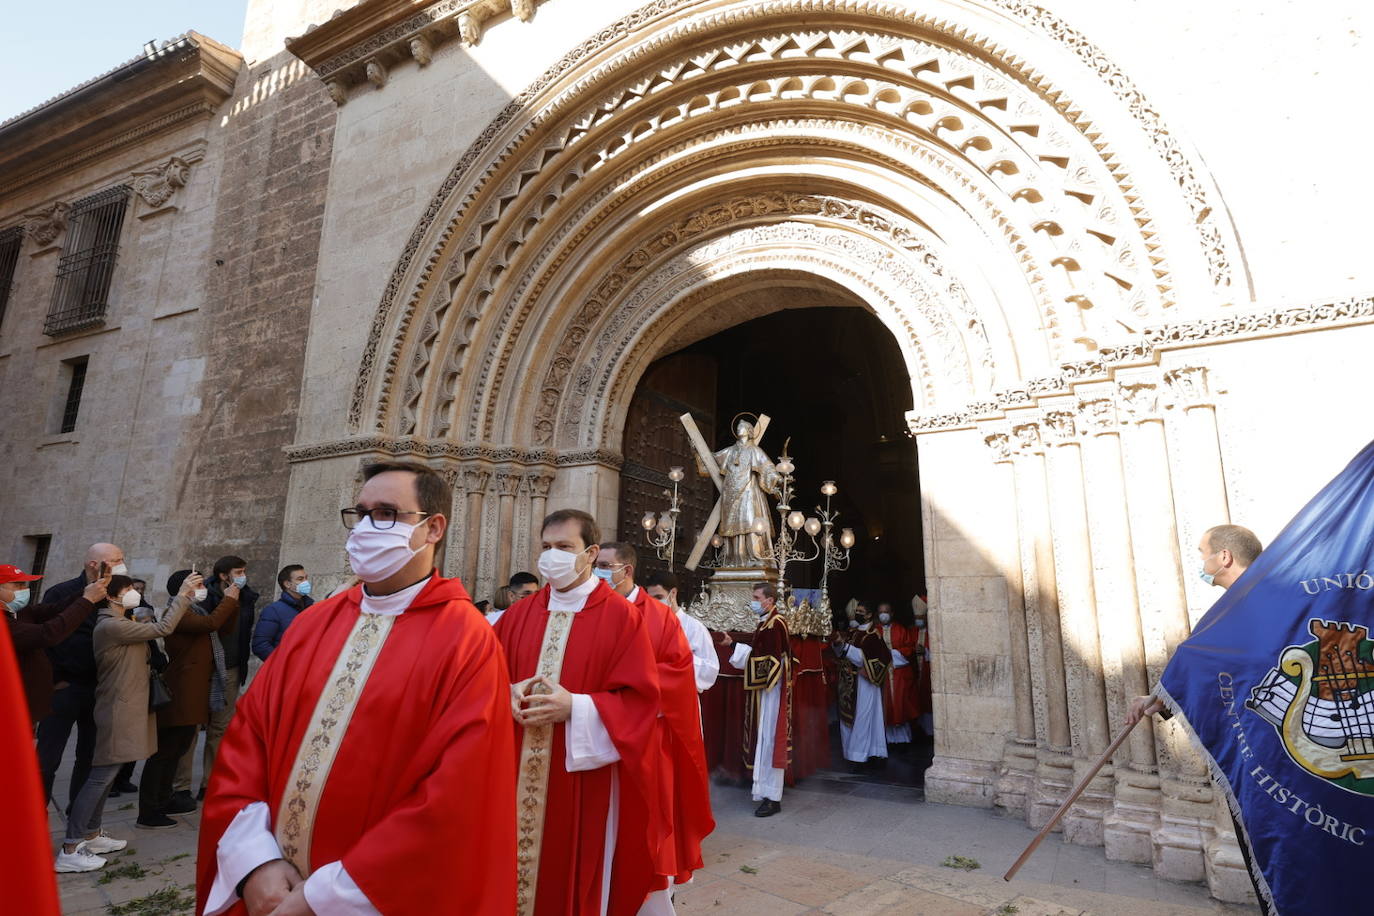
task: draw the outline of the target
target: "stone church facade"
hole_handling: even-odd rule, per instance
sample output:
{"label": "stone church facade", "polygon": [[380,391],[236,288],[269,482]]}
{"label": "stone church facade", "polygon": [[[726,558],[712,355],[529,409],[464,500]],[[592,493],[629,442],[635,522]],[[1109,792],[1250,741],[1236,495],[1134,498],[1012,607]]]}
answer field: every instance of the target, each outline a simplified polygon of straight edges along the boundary
{"label": "stone church facade", "polygon": [[[7,548],[21,555],[49,535],[54,569],[74,569],[86,542],[115,536],[150,574],[231,549],[263,569],[300,561],[326,580],[345,571],[337,509],[351,500],[362,463],[381,454],[419,457],[456,485],[447,566],[482,593],[534,559],[538,520],[549,506],[577,506],[616,519],[625,414],[640,377],[656,358],[802,299],[869,310],[890,330],[905,359],[919,459],[925,574],[932,609],[937,745],[926,794],[1043,823],[1215,596],[1196,577],[1198,538],[1212,524],[1245,523],[1267,540],[1363,443],[1374,284],[1360,240],[1371,189],[1344,162],[1362,137],[1340,102],[1365,75],[1363,5],[1155,4],[1097,2],[801,0],[367,0],[336,13],[331,3],[254,0],[241,53],[189,37],[220,68],[185,136],[154,128],[67,166],[52,148],[58,132],[102,117],[78,90],[0,127],[0,160],[32,166],[32,181],[0,183],[0,233],[22,226],[13,288],[0,334],[0,384],[29,431],[2,442],[21,495],[1,510]],[[1228,819],[1179,726],[1141,727],[1064,821],[1064,837],[1240,900],[1249,892]],[[135,200],[101,323],[48,334],[57,211],[99,185],[137,187],[144,175],[182,209],[162,217]],[[51,432],[63,381],[54,368],[89,352],[92,418],[74,434]],[[1264,90],[1255,75],[1301,60]],[[1325,137],[1295,158],[1296,137]]]}

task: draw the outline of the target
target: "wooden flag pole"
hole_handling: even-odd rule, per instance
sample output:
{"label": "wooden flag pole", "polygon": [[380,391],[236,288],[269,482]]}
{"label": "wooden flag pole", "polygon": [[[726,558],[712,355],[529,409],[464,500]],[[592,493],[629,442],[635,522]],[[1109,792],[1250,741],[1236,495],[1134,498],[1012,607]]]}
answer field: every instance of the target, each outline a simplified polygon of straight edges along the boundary
{"label": "wooden flag pole", "polygon": [[1074,789],[1030,843],[1004,876],[1004,881],[1010,881],[1078,798],[1086,789],[1090,782],[1107,763],[1133,730],[1138,722],[1126,726],[1080,780]]}

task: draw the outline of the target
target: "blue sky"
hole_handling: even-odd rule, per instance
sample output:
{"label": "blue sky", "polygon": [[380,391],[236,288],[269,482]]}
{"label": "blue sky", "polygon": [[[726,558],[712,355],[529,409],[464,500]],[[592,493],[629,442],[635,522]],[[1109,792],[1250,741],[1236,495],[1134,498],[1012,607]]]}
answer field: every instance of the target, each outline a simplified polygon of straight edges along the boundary
{"label": "blue sky", "polygon": [[[192,29],[237,49],[241,41],[247,0],[129,0],[125,2],[82,0],[61,4],[49,2],[7,4],[0,35],[0,120],[8,119],[138,55],[147,40],[162,41]],[[66,20],[60,25],[54,24],[54,16]]]}

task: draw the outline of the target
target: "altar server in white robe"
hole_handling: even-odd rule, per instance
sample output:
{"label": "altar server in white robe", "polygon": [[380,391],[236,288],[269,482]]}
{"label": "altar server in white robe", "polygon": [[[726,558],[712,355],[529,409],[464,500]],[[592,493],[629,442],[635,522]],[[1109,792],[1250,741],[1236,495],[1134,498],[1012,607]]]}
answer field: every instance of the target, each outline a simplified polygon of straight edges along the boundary
{"label": "altar server in white robe", "polygon": [[699,694],[714,686],[719,674],[719,659],[709,630],[700,621],[680,608],[677,601],[679,585],[677,577],[670,572],[653,572],[645,578],[645,590],[650,596],[667,605],[675,612],[686,636],[693,656],[696,687]]}

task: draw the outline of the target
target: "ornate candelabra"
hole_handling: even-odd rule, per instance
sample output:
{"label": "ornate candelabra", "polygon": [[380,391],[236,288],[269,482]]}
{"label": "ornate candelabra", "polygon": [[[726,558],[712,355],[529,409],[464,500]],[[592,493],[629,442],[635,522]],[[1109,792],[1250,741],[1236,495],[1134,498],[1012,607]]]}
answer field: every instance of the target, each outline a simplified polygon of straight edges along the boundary
{"label": "ornate candelabra", "polygon": [[672,498],[668,509],[657,514],[651,510],[646,511],[640,523],[645,530],[648,543],[654,548],[659,559],[667,560],[670,572],[674,570],[677,520],[681,511],[679,499],[679,485],[684,479],[685,475],[682,466],[674,466],[669,469],[668,476],[672,484],[671,494],[666,489],[663,494]]}
{"label": "ornate candelabra", "polygon": [[820,550],[823,562],[823,571],[821,579],[821,604],[826,613],[830,613],[830,606],[828,590],[828,578],[831,572],[842,572],[848,569],[850,560],[850,552],[855,543],[855,536],[852,529],[842,528],[838,538],[839,546],[835,544],[834,526],[839,514],[838,510],[831,510],[831,498],[838,493],[838,488],[834,481],[824,481],[820,490],[825,499],[825,506],[816,508],[820,526],[824,531],[820,544]]}
{"label": "ornate candelabra", "polygon": [[[780,520],[776,541],[772,546],[773,557],[784,599],[788,590],[786,571],[787,565],[792,562],[809,562],[820,556],[820,548],[814,538],[824,527],[819,519],[806,517],[801,511],[792,509],[790,504],[793,497],[793,481],[796,467],[787,453],[787,442],[775,468],[780,478],[778,510]],[[812,539],[811,550],[799,549],[797,543],[803,530]],[[767,526],[761,518],[755,524],[756,533],[765,535]]]}

